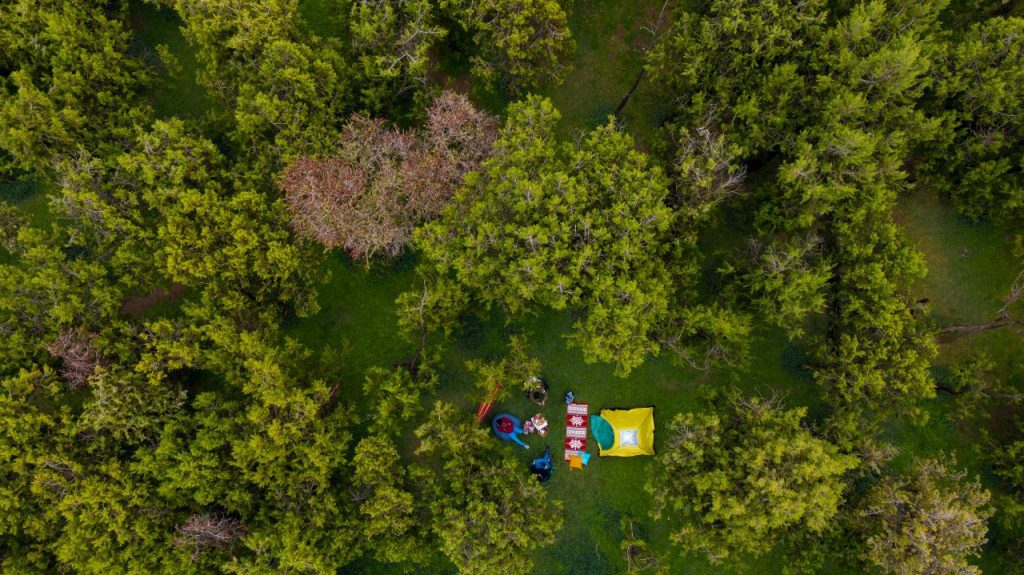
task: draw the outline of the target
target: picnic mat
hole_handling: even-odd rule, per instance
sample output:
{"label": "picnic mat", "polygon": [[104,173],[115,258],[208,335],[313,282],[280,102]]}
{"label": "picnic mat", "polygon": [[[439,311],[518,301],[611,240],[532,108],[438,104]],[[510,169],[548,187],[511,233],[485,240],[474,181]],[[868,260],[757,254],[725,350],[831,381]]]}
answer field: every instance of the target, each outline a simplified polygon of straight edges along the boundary
{"label": "picnic mat", "polygon": [[572,403],[567,405],[565,448],[564,460],[568,461],[572,455],[579,456],[585,451],[586,446],[588,423],[588,404],[584,403]]}

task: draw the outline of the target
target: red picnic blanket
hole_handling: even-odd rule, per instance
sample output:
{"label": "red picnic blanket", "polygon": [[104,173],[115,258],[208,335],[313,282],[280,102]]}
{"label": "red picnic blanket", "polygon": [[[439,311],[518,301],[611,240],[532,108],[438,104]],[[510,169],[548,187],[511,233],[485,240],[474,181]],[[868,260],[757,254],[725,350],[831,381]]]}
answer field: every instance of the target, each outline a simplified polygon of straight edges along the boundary
{"label": "red picnic blanket", "polygon": [[586,443],[588,420],[588,404],[582,403],[572,403],[567,405],[565,448],[565,453],[564,457],[565,461],[569,460],[571,456],[579,456],[586,450]]}

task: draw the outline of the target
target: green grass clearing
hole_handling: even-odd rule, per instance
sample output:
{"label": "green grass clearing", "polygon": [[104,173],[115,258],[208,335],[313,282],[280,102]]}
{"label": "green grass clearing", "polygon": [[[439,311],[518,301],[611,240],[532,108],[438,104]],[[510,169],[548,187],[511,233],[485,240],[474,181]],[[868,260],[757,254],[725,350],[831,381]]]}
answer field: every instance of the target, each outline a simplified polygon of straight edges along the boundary
{"label": "green grass clearing", "polygon": [[[195,51],[185,38],[180,29],[182,22],[172,9],[143,2],[133,2],[131,6],[130,21],[135,41],[139,44],[142,58],[157,69],[155,84],[149,95],[149,100],[159,118],[200,118],[207,112],[215,109],[215,105],[195,79],[198,66]],[[164,69],[157,52],[158,45],[165,45],[181,69],[174,71]]]}
{"label": "green grass clearing", "polygon": [[[607,121],[607,117],[615,112],[643,69],[644,50],[651,45],[652,35],[647,28],[655,21],[664,4],[664,0],[637,0],[630,2],[611,0],[586,0],[575,3],[569,22],[577,44],[572,71],[561,84],[545,91],[562,114],[561,136],[574,137],[579,130],[591,129]],[[649,81],[643,79],[618,118],[643,148],[649,147],[655,141],[657,129],[670,110],[666,102],[658,99]]]}

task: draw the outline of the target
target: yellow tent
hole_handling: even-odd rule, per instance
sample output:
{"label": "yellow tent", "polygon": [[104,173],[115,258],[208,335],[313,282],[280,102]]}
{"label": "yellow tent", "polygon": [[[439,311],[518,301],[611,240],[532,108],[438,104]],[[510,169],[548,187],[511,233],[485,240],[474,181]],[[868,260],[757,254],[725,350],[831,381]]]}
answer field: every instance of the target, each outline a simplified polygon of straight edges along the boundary
{"label": "yellow tent", "polygon": [[[599,418],[592,418],[591,427],[598,441],[599,452],[601,456],[613,456],[628,457],[642,455],[654,455],[654,408],[636,408],[627,410],[601,410]],[[604,428],[600,420],[604,420],[611,429]]]}

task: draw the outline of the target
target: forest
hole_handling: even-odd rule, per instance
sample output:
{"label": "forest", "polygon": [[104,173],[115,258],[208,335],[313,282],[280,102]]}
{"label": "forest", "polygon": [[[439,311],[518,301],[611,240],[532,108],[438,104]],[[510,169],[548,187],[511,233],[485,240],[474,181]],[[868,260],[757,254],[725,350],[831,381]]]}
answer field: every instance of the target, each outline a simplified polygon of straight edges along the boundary
{"label": "forest", "polygon": [[1019,0],[3,0],[0,4],[0,574],[443,575],[994,575],[1024,573],[1024,6]]}

